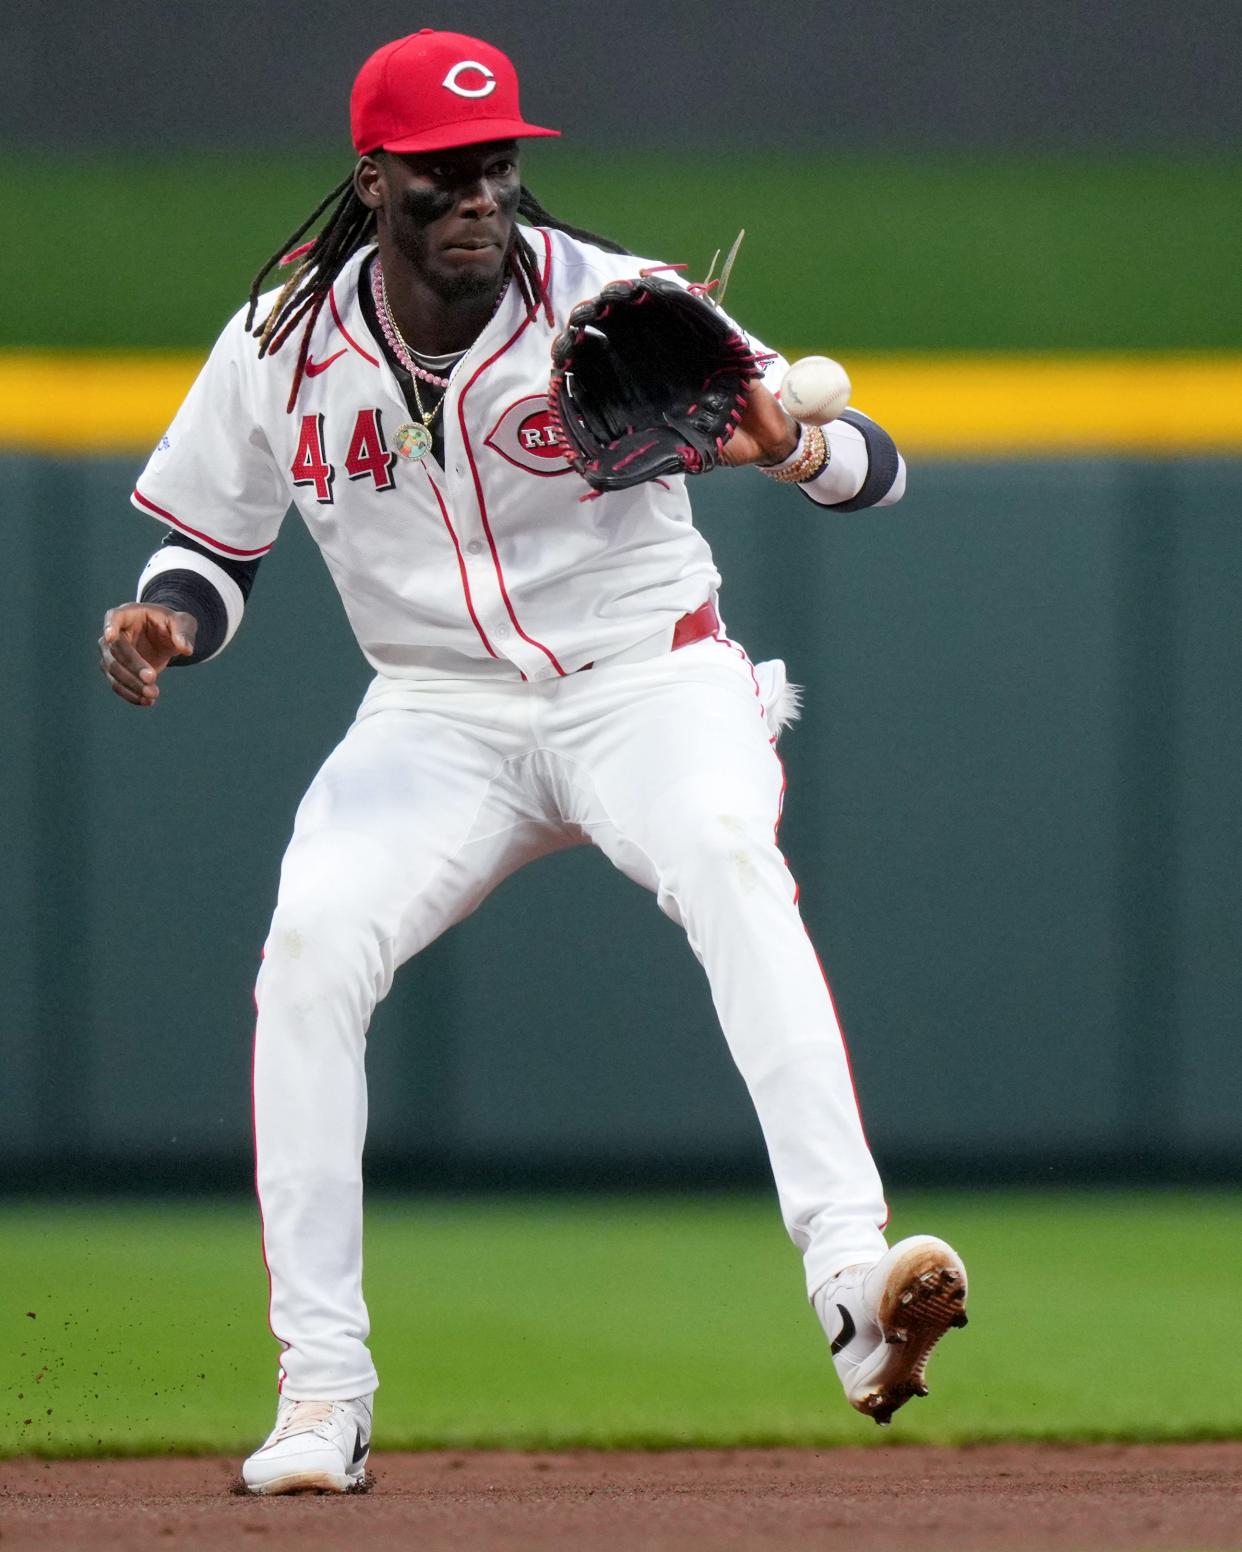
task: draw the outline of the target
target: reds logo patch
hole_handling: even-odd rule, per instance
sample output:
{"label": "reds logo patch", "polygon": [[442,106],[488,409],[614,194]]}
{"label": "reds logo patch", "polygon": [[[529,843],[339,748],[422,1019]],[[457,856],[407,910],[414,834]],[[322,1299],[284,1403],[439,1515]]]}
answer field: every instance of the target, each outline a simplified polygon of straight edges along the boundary
{"label": "reds logo patch", "polygon": [[517,401],[506,409],[485,439],[485,443],[512,464],[542,477],[553,477],[572,472],[563,454],[563,445],[544,395],[529,395]]}
{"label": "reds logo patch", "polygon": [[[466,60],[458,63],[449,71],[441,84],[447,89],[464,98],[475,99],[488,96],[497,88],[494,74],[484,65],[476,61]],[[469,72],[476,84],[468,85],[462,81],[462,74]]]}

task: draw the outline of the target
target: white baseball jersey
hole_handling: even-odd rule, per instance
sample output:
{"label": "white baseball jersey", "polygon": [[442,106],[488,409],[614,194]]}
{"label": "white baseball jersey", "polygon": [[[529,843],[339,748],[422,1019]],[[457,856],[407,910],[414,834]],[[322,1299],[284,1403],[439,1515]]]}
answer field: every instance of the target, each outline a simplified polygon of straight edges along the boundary
{"label": "white baseball jersey", "polygon": [[[657,638],[715,594],[720,581],[706,539],[694,528],[684,476],[650,483],[583,503],[586,487],[562,456],[546,401],[551,344],[575,304],[654,262],[611,254],[555,231],[533,228],[526,234],[538,253],[555,321],[528,311],[514,284],[454,372],[442,406],[445,461],[401,457],[399,429],[411,419],[400,386],[358,300],[359,271],[374,249],[355,254],[338,276],[315,328],[296,406],[286,410],[297,341],[261,361],[240,313],[230,322],[137,484],[133,504],[223,557],[252,561],[271,549],[292,499],[323,554],[362,650],[376,671],[387,677],[552,679]],[[832,456],[823,474],[802,490],[825,506],[855,499],[868,476],[868,442],[857,426],[839,420],[826,429]],[[230,637],[241,617],[241,594],[223,572],[213,577],[228,607]],[[896,474],[867,504],[888,505],[903,493],[904,470],[897,461]],[[185,564],[186,550],[161,555],[154,570]],[[766,374],[775,390],[787,364],[776,355]],[[191,563],[206,574],[215,569],[199,555]],[[722,472],[717,478],[754,478],[753,473]]]}

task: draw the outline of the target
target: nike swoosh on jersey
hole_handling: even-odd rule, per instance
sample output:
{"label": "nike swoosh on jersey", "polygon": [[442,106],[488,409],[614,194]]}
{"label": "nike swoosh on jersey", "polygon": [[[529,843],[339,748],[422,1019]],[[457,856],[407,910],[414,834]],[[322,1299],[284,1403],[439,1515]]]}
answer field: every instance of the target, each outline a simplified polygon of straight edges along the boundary
{"label": "nike swoosh on jersey", "polygon": [[321,362],[314,362],[308,357],[305,369],[305,376],[314,377],[324,371],[340,357],[347,353],[344,347]]}
{"label": "nike swoosh on jersey", "polygon": [[369,1449],[369,1439],[364,1440],[360,1429],[356,1431],[356,1440],[353,1453],[352,1464],[357,1464],[365,1458]]}
{"label": "nike swoosh on jersey", "polygon": [[838,1303],[836,1307],[842,1317],[842,1326],[837,1336],[830,1345],[830,1354],[835,1357],[854,1337],[856,1333],[856,1327],[849,1310],[844,1306]]}

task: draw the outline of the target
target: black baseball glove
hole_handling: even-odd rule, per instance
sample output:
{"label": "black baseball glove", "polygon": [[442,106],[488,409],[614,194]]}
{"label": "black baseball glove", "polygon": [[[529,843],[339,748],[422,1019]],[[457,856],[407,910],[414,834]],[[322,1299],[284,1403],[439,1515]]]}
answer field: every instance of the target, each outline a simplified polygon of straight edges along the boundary
{"label": "black baseball glove", "polygon": [[703,295],[656,274],[609,283],[596,297],[576,306],[553,346],[548,400],[570,465],[598,492],[621,489],[664,476],[705,473],[715,467],[747,404],[747,386],[761,375],[768,357],[758,356],[724,314]]}

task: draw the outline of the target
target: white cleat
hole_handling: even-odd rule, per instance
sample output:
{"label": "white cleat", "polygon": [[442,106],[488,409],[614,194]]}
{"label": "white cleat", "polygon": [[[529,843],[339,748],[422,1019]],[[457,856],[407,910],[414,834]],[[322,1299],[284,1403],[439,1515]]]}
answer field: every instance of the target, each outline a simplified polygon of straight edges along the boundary
{"label": "white cleat", "polygon": [[344,1493],[363,1488],[371,1436],[373,1395],[340,1401],[297,1401],[283,1398],[279,1403],[275,1427],[263,1445],[243,1463],[242,1482],[251,1493],[269,1495],[308,1491]]}
{"label": "white cleat", "polygon": [[967,1275],[962,1261],[947,1243],[930,1236],[914,1236],[898,1242],[877,1262],[848,1267],[815,1292],[812,1302],[830,1343],[833,1361],[851,1405],[884,1426],[909,1398],[929,1394],[923,1375],[932,1349],[949,1328],[966,1326]]}

